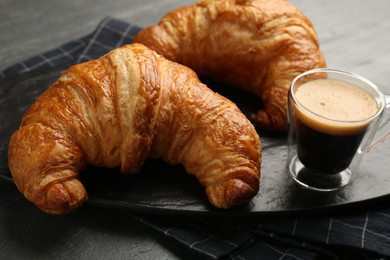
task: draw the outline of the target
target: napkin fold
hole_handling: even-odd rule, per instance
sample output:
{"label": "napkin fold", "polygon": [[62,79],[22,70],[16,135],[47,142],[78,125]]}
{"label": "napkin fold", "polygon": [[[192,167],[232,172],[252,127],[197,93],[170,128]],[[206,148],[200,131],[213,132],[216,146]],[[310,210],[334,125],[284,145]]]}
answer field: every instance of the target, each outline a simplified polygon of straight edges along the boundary
{"label": "napkin fold", "polygon": [[[322,258],[357,259],[390,258],[390,206],[385,205],[390,200],[386,199],[366,207],[350,210],[300,216],[282,215],[241,218],[217,218],[170,216],[157,216],[128,212],[124,213],[167,238],[176,241],[178,245],[188,250],[196,257],[215,259],[315,259]],[[73,40],[54,49],[15,64],[0,72],[2,78],[34,70],[68,66],[99,57],[111,50],[127,43],[131,43],[133,38],[141,28],[135,25],[108,17],[101,21],[93,33],[79,39]]]}

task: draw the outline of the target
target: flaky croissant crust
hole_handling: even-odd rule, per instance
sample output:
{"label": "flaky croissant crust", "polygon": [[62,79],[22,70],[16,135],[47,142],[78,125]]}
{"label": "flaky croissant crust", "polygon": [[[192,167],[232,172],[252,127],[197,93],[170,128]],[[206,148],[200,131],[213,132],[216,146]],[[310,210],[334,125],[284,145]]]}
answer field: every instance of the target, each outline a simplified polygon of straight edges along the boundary
{"label": "flaky croissant crust", "polygon": [[253,119],[262,127],[270,130],[287,131],[287,92],[292,79],[300,73],[313,68],[326,66],[323,56],[319,48],[318,38],[311,22],[293,5],[283,0],[203,0],[195,4],[180,8],[165,15],[158,24],[144,29],[135,37],[134,41],[144,44],[169,59],[190,67],[201,76],[210,76],[217,80],[223,81],[244,90],[252,92],[261,98],[264,108],[253,115]]}
{"label": "flaky croissant crust", "polygon": [[192,70],[168,60],[140,44],[130,44],[117,49],[98,59],[71,67],[46,91],[37,100],[26,113],[19,128],[10,139],[9,148],[9,166],[14,180],[21,192],[45,212],[58,214],[69,212],[80,206],[87,198],[87,192],[77,177],[87,164],[104,167],[120,167],[123,173],[137,173],[147,158],[162,158],[170,164],[183,164],[187,172],[194,175],[205,188],[210,202],[217,207],[225,208],[244,203],[257,194],[259,187],[261,156],[260,140],[253,126],[232,102],[212,91],[202,84]]}

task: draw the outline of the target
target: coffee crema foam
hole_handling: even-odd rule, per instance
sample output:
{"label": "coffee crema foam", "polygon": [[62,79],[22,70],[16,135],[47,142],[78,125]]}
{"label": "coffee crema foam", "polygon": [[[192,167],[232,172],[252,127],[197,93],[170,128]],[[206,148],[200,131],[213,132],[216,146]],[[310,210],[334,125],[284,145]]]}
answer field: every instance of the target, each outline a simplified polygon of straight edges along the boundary
{"label": "coffee crema foam", "polygon": [[[308,112],[296,106],[297,117],[306,124],[312,128],[325,133],[336,135],[344,135],[356,133],[364,130],[370,122],[365,121],[378,112],[378,104],[374,98],[366,91],[354,85],[343,81],[331,79],[317,79],[303,84],[296,89],[295,96],[298,101]],[[310,110],[313,114],[308,113]]]}

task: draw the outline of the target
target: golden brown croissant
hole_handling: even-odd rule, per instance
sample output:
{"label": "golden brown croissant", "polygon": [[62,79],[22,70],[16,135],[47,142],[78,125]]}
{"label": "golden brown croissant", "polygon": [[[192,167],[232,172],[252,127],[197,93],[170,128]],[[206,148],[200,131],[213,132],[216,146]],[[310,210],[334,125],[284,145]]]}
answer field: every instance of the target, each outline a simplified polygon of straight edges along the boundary
{"label": "golden brown croissant", "polygon": [[261,98],[264,108],[253,115],[253,119],[262,127],[270,130],[287,131],[287,94],[291,80],[300,73],[313,68],[326,66],[323,56],[320,51],[317,36],[310,21],[294,6],[283,0],[203,0],[193,5],[180,8],[169,13],[162,18],[158,25],[152,26],[143,30],[135,37],[134,41],[144,44],[169,59],[185,65],[191,68],[201,76],[210,76],[217,80],[223,81],[244,90],[252,92]]}
{"label": "golden brown croissant", "polygon": [[134,44],[121,47],[98,59],[71,67],[47,90],[38,99],[26,113],[19,128],[12,136],[9,145],[9,165],[14,180],[21,192],[45,212],[56,214],[70,212],[82,204],[87,198],[87,193],[78,178],[79,174],[87,164],[104,167],[120,167],[123,173],[134,173],[140,170],[146,158],[162,158],[170,164],[183,164],[187,172],[194,175],[205,188],[210,202],[217,207],[226,208],[246,202],[258,193],[259,185],[261,154],[260,140],[253,126],[232,102],[212,91],[201,83],[193,71],[179,64],[169,61],[141,44]]}

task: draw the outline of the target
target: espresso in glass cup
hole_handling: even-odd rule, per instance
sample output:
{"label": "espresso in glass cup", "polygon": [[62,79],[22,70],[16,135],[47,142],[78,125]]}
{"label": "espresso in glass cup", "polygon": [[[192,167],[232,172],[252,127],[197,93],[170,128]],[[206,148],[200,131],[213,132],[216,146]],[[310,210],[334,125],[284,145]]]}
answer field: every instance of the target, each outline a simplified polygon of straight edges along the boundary
{"label": "espresso in glass cup", "polygon": [[357,167],[373,137],[382,114],[386,106],[386,98],[374,84],[362,77],[351,73],[328,69],[316,69],[304,73],[296,77],[292,82],[289,93],[289,147],[288,170],[295,181],[307,188],[322,191],[329,191],[338,189],[350,183],[356,171]]}

